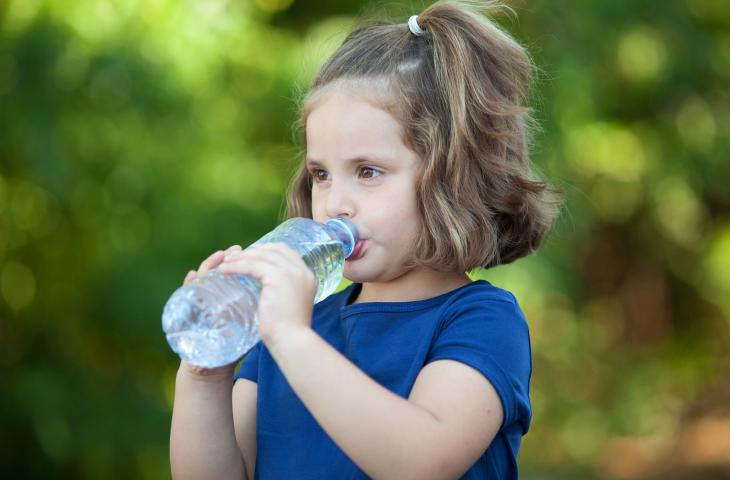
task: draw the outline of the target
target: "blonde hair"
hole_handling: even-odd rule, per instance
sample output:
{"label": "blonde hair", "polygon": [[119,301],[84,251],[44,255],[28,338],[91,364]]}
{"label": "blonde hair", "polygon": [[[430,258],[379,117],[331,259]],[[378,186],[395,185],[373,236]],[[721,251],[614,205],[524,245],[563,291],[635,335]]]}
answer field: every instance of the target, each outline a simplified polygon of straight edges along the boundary
{"label": "blonde hair", "polygon": [[[301,101],[295,131],[306,149],[306,119],[317,102],[333,88],[346,87],[368,98],[398,119],[403,129],[403,142],[423,159],[416,188],[422,226],[411,265],[426,267],[440,271],[461,272],[507,264],[536,250],[552,228],[557,217],[559,202],[554,195],[562,193],[534,175],[529,160],[529,143],[531,132],[538,127],[531,116],[532,109],[525,105],[534,67],[526,50],[485,15],[501,8],[497,1],[446,1],[436,2],[418,15],[417,22],[426,34],[414,36],[405,23],[377,20],[366,21],[349,34],[343,43],[319,70],[310,89]],[[311,200],[312,180],[302,160],[290,184],[287,196],[286,217],[312,217]]]}

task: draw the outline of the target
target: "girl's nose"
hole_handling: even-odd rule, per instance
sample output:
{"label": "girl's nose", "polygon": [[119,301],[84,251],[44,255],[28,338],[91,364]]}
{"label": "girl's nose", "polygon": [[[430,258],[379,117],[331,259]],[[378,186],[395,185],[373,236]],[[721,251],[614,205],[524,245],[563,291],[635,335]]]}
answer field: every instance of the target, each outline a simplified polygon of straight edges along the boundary
{"label": "girl's nose", "polygon": [[337,186],[333,183],[329,189],[326,202],[326,213],[330,219],[342,215],[352,217],[355,212],[354,203],[351,196],[348,192],[347,188],[341,185]]}

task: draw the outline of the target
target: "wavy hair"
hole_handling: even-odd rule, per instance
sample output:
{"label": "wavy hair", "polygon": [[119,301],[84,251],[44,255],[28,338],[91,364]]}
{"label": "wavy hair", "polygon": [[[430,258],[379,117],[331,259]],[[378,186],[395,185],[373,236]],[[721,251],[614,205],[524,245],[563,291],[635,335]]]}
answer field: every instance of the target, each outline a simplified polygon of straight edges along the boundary
{"label": "wavy hair", "polygon": [[[316,104],[334,88],[347,88],[362,95],[393,115],[401,124],[404,143],[422,158],[416,191],[422,226],[411,265],[427,267],[439,271],[462,272],[509,263],[536,250],[552,228],[558,215],[561,192],[533,174],[529,154],[531,134],[540,128],[532,117],[532,110],[526,103],[535,66],[524,48],[488,17],[504,7],[495,1],[445,0],[432,4],[416,18],[425,33],[419,36],[412,34],[407,24],[377,19],[364,21],[349,34],[341,45],[316,74],[311,87],[299,102],[299,115],[294,127],[298,142],[306,148],[306,119]],[[302,160],[288,188],[286,217],[312,217],[311,200],[312,180]]]}

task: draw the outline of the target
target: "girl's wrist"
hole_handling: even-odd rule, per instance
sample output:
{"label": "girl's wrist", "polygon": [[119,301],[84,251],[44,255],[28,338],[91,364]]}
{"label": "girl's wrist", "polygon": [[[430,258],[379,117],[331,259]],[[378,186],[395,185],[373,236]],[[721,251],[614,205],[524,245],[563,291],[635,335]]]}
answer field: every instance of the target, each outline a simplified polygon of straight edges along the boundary
{"label": "girl's wrist", "polygon": [[293,326],[278,334],[277,336],[264,339],[264,344],[272,356],[277,362],[289,353],[298,349],[304,344],[306,344],[312,340],[312,338],[317,336],[316,332],[309,327]]}
{"label": "girl's wrist", "polygon": [[219,382],[222,380],[231,380],[235,372],[238,361],[221,367],[209,368],[200,367],[181,360],[180,366],[178,370],[178,376],[182,375],[188,378],[210,382]]}

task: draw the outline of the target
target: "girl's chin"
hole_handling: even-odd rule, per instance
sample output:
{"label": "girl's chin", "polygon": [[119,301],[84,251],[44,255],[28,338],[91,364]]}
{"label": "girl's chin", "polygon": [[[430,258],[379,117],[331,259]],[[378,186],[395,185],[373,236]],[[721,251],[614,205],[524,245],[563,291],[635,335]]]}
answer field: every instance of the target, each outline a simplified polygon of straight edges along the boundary
{"label": "girl's chin", "polygon": [[354,283],[365,283],[370,282],[374,280],[373,275],[366,271],[358,265],[352,265],[346,264],[343,272],[343,276],[348,280]]}

